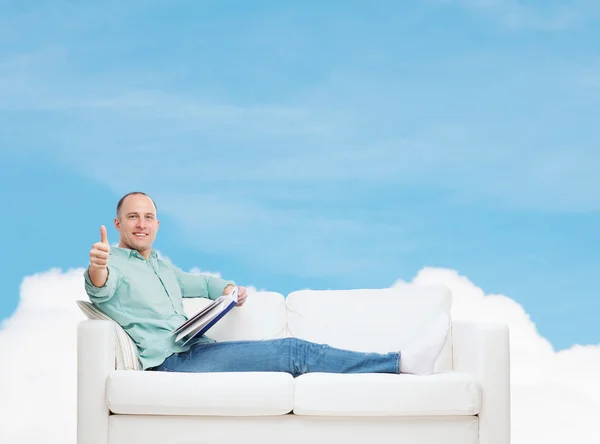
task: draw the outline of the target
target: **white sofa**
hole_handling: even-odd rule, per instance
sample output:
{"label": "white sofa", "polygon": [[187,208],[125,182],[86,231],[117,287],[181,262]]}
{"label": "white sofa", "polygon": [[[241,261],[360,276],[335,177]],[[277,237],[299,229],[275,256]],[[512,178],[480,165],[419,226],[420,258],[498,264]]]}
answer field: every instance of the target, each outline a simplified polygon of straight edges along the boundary
{"label": "white sofa", "polygon": [[[428,376],[381,374],[337,374],[311,373],[294,378],[288,373],[214,373],[198,374],[136,371],[115,368],[115,330],[109,321],[85,320],[78,327],[78,444],[276,443],[280,444],[339,443],[508,444],[510,440],[509,338],[507,326],[454,321],[444,349],[436,365],[436,374]],[[250,295],[245,305],[236,308],[212,328],[209,335],[217,340],[264,339],[291,336],[353,350],[383,352],[403,349],[416,340],[439,313],[450,312],[452,298],[449,289],[440,286],[422,287],[407,285],[390,289],[330,291],[296,291],[287,296],[271,292],[259,292]],[[193,313],[208,301],[201,299],[185,300],[186,311]]]}

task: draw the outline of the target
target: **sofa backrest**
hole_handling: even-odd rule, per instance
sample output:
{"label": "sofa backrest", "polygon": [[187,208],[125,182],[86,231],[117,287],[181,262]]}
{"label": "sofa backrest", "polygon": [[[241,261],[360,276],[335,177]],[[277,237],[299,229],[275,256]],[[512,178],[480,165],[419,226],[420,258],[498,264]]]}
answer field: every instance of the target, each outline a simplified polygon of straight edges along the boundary
{"label": "sofa backrest", "polygon": [[[260,291],[251,293],[243,306],[234,308],[208,331],[205,335],[218,341],[241,340],[274,339],[286,336],[286,309],[284,297],[281,293]],[[191,316],[213,301],[202,298],[183,298],[183,305],[187,315]]]}
{"label": "sofa backrest", "polygon": [[[445,286],[419,286],[406,284],[398,287],[378,289],[334,290],[305,290],[292,292],[286,297],[287,315],[287,326],[289,335],[314,342],[325,343],[336,347],[359,351],[384,352],[402,350],[413,344],[427,331],[428,325],[435,320],[440,313],[450,314],[452,299],[451,291]],[[443,350],[436,364],[436,371],[452,370],[452,338],[450,332]]]}
{"label": "sofa backrest", "polygon": [[[274,292],[253,292],[242,307],[236,307],[206,333],[217,341],[271,339],[292,336],[351,350],[383,352],[401,350],[411,345],[425,333],[429,324],[442,312],[450,314],[452,299],[450,290],[443,286],[416,286],[407,284],[399,287],[379,289],[334,290],[304,290],[292,292],[285,299],[282,294]],[[452,370],[452,337],[450,333],[436,366],[436,371]],[[191,316],[212,301],[200,298],[183,299],[186,313]]]}

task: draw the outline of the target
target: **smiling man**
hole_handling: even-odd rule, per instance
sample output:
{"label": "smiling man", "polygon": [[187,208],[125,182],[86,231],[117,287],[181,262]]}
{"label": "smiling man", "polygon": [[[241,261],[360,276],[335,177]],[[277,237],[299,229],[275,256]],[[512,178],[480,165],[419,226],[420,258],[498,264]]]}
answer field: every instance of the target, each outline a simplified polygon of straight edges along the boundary
{"label": "smiling man", "polygon": [[[295,376],[309,372],[357,373],[401,373],[430,374],[444,343],[449,327],[449,317],[441,316],[421,342],[410,349],[385,353],[364,353],[339,349],[294,338],[253,341],[236,341],[218,342],[206,336],[199,336],[185,345],[177,342],[171,332],[188,319],[183,309],[183,298],[201,297],[213,300],[233,290],[235,282],[217,277],[188,273],[159,258],[153,247],[160,223],[157,217],[157,208],[153,200],[143,192],[131,192],[118,201],[114,225],[120,235],[118,247],[110,248],[105,227],[101,226],[101,240],[91,246],[89,268],[84,272],[86,292],[92,302],[123,327],[136,344],[143,370],[193,372],[268,371],[288,372]],[[242,306],[247,298],[246,288],[239,285],[238,306]]]}

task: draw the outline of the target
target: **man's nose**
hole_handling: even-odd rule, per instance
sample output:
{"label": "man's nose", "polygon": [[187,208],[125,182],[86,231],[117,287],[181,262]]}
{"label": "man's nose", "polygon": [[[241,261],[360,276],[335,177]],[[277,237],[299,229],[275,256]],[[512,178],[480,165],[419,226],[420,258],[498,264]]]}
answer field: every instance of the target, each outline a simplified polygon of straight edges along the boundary
{"label": "man's nose", "polygon": [[146,220],[144,218],[140,218],[137,220],[136,227],[139,228],[145,228],[146,224]]}

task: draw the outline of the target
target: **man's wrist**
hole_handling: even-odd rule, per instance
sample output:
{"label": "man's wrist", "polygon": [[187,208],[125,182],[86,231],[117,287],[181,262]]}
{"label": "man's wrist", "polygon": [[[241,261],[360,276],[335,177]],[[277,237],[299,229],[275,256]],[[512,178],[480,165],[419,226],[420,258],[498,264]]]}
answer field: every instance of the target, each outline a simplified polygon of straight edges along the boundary
{"label": "man's wrist", "polygon": [[224,288],[222,294],[223,292],[223,295],[229,294],[229,292],[231,292],[235,286],[234,284],[227,284]]}
{"label": "man's wrist", "polygon": [[88,267],[88,274],[89,280],[94,287],[98,288],[102,288],[106,286],[110,274],[109,267],[101,268],[103,269],[99,268],[93,267],[91,263]]}

